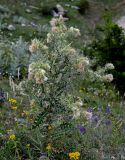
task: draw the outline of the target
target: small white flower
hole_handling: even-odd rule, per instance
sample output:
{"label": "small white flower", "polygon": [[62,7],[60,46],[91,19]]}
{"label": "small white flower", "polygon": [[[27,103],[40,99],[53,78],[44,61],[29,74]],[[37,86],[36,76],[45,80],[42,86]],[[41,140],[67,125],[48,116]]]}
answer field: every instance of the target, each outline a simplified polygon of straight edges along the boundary
{"label": "small white flower", "polygon": [[78,102],[77,100],[75,104],[77,104],[75,105],[79,107],[83,106],[83,104],[82,100],[78,100]]}
{"label": "small white flower", "polygon": [[48,79],[48,77],[45,76],[44,79],[45,83]]}
{"label": "small white flower", "polygon": [[16,29],[14,25],[11,24],[8,26],[8,30],[12,31]]}
{"label": "small white flower", "polygon": [[80,30],[76,28],[72,27],[70,27],[69,29],[69,33],[70,32],[77,37],[77,36],[81,36]]}
{"label": "small white flower", "polygon": [[48,50],[48,47],[45,45],[42,46],[43,50]]}
{"label": "small white flower", "polygon": [[52,40],[51,34],[49,32],[47,35],[47,43],[50,43]]}
{"label": "small white flower", "polygon": [[75,107],[77,108],[73,108],[73,117],[74,119],[78,119],[79,118],[81,113],[79,108]]}
{"label": "small white flower", "polygon": [[44,63],[44,67],[46,70],[50,70],[51,68],[49,64],[47,62],[45,65]]}

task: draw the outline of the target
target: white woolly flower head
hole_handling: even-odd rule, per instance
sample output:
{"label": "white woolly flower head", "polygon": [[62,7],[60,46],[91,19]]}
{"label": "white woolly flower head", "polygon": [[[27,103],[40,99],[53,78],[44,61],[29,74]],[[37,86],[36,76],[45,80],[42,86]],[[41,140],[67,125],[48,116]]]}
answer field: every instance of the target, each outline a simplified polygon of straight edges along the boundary
{"label": "white woolly flower head", "polygon": [[36,105],[35,99],[32,99],[30,102],[30,106],[33,107]]}
{"label": "white woolly flower head", "polygon": [[70,27],[69,30],[69,32],[73,34],[73,35],[77,37],[77,36],[81,36],[80,30],[76,28],[72,27]]}
{"label": "white woolly flower head", "polygon": [[51,31],[54,32],[63,32],[67,30],[67,28],[64,23],[64,19],[62,15],[61,14],[59,18],[52,18],[52,20],[50,22],[51,27],[52,27]]}
{"label": "white woolly flower head", "polygon": [[108,75],[104,75],[102,78],[104,82],[109,82],[113,81],[113,75],[111,74],[106,74]]}
{"label": "white woolly flower head", "polygon": [[74,106],[72,109],[73,113],[73,119],[78,119],[80,117],[81,113],[80,108],[78,106]]}
{"label": "white woolly flower head", "polygon": [[50,22],[50,24],[53,28],[54,27],[57,25],[57,19],[56,18],[52,18]]}
{"label": "white woolly flower head", "polygon": [[115,68],[113,64],[111,63],[107,63],[105,66],[106,71],[107,70],[111,70]]}
{"label": "white woolly flower head", "polygon": [[52,37],[51,33],[48,33],[47,36],[47,43],[53,42],[52,41]]}
{"label": "white woolly flower head", "polygon": [[36,62],[35,64],[35,62],[31,62],[33,63],[29,64],[29,69],[28,70],[29,72],[35,69]]}
{"label": "white woolly flower head", "polygon": [[80,110],[78,108],[77,110],[73,112],[73,117],[74,119],[78,119],[80,116]]}
{"label": "white woolly flower head", "polygon": [[51,32],[59,32],[60,31],[59,27],[55,26],[54,27],[53,26],[51,30],[53,31]]}
{"label": "white woolly flower head", "polygon": [[76,50],[73,48],[69,46],[64,48],[63,48],[62,52],[63,51],[65,55],[72,56],[76,54]]}
{"label": "white woolly flower head", "polygon": [[32,53],[36,52],[40,47],[41,43],[38,39],[33,39],[30,46],[29,47],[29,51]]}
{"label": "white woolly flower head", "polygon": [[81,58],[77,59],[76,66],[78,72],[80,72],[84,71],[85,67],[89,65],[89,61],[87,57],[79,57]]}
{"label": "white woolly flower head", "polygon": [[83,106],[83,102],[80,97],[77,97],[77,99],[75,103],[76,106],[79,107]]}
{"label": "white woolly flower head", "polygon": [[68,54],[73,55],[77,52],[76,51],[74,48],[69,48],[67,51]]}
{"label": "white woolly flower head", "polygon": [[45,51],[49,50],[48,49],[48,47],[46,45],[42,44],[41,45],[41,49]]}
{"label": "white woolly flower head", "polygon": [[46,64],[43,64],[43,66],[45,69],[46,70],[50,70],[51,68],[49,64],[48,63],[44,63]]}
{"label": "white woolly flower head", "polygon": [[46,75],[46,71],[43,69],[49,70],[50,69],[50,65],[49,67],[48,63],[42,64],[44,63],[39,64],[41,63],[36,63],[34,62],[29,65],[28,74],[28,79],[31,80],[35,80],[37,84],[41,84],[48,80],[48,77]]}
{"label": "white woolly flower head", "polygon": [[43,84],[45,80],[46,81],[49,79],[45,76],[46,72],[44,69],[41,69],[39,70],[35,73],[34,78],[37,84]]}
{"label": "white woolly flower head", "polygon": [[35,63],[34,62],[30,64],[28,70],[28,79],[31,80],[34,78],[35,67]]}

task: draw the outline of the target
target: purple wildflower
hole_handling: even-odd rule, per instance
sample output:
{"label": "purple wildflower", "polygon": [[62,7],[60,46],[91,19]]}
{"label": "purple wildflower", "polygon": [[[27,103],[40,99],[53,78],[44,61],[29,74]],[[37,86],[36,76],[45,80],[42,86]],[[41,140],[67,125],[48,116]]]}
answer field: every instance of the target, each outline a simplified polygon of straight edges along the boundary
{"label": "purple wildflower", "polygon": [[106,110],[106,113],[110,114],[111,113],[111,109],[109,105],[107,106],[105,112]]}
{"label": "purple wildflower", "polygon": [[125,124],[122,124],[122,130],[124,134],[125,132]]}
{"label": "purple wildflower", "polygon": [[85,134],[86,132],[86,128],[81,125],[77,125],[77,130],[78,128],[81,134]]}
{"label": "purple wildflower", "polygon": [[0,89],[0,102],[3,103],[5,99],[5,97],[4,93],[2,89]]}
{"label": "purple wildflower", "polygon": [[87,110],[87,112],[93,112],[93,108],[91,107],[90,106]]}
{"label": "purple wildflower", "polygon": [[111,125],[111,120],[107,119],[105,121],[105,125],[108,125],[106,126]]}
{"label": "purple wildflower", "polygon": [[98,122],[100,119],[101,118],[97,115],[93,115],[91,121],[94,123],[98,123]]}
{"label": "purple wildflower", "polygon": [[4,93],[1,88],[0,93],[0,97],[3,98],[4,97]]}

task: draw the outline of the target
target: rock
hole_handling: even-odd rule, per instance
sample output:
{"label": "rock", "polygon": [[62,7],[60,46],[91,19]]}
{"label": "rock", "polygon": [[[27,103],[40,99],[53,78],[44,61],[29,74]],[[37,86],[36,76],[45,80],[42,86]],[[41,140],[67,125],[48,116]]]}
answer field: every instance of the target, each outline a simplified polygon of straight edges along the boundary
{"label": "rock", "polygon": [[37,160],[49,160],[49,158],[47,158],[47,157],[43,155],[44,156],[42,156]]}
{"label": "rock", "polygon": [[59,4],[57,4],[55,8],[54,6],[52,9],[52,13],[53,17],[59,17],[61,15],[62,17],[65,13],[65,11],[63,7]]}
{"label": "rock", "polygon": [[72,5],[69,4],[65,4],[66,7],[70,7]]}
{"label": "rock", "polygon": [[24,25],[29,24],[29,20],[21,16],[14,16],[13,18],[13,22],[17,24],[26,24]]}
{"label": "rock", "polygon": [[8,30],[12,31],[16,30],[15,26],[11,24],[7,27],[8,29]]}
{"label": "rock", "polygon": [[0,5],[0,12],[3,13],[9,13],[11,11],[9,9],[2,5]]}
{"label": "rock", "polygon": [[63,16],[65,12],[64,8],[59,4],[57,4],[56,7],[57,7],[59,16],[62,15]]}
{"label": "rock", "polygon": [[25,13],[31,13],[33,12],[29,9],[24,10],[27,12]]}
{"label": "rock", "polygon": [[52,9],[52,13],[53,17],[59,17],[59,14],[57,13],[53,10]]}
{"label": "rock", "polygon": [[125,16],[122,16],[117,22],[118,25],[124,29],[125,29]]}
{"label": "rock", "polygon": [[29,23],[32,25],[30,26],[37,27],[37,25],[33,22]]}
{"label": "rock", "polygon": [[71,6],[71,8],[78,10],[79,10],[79,7],[77,6]]}
{"label": "rock", "polygon": [[21,26],[24,27],[27,25],[23,23],[22,22]]}

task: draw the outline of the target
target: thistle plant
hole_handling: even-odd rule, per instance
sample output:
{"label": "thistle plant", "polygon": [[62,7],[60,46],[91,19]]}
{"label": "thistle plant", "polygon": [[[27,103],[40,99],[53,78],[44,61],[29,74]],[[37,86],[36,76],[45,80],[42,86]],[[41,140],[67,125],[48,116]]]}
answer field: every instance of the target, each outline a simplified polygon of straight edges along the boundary
{"label": "thistle plant", "polygon": [[[52,27],[50,32],[47,35],[47,39],[44,41],[36,39],[32,40],[29,50],[31,52],[29,68],[28,69],[28,80],[21,82],[19,86],[22,90],[27,87],[26,91],[29,92],[31,99],[34,99],[39,105],[41,107],[40,112],[37,116],[33,124],[33,130],[38,126],[41,131],[43,138],[43,151],[47,153],[49,158],[58,158],[55,156],[62,153],[61,158],[65,158],[69,155],[65,151],[72,152],[72,151],[76,152],[82,149],[76,146],[79,146],[80,135],[77,125],[80,120],[81,113],[80,112],[83,105],[81,98],[73,95],[76,85],[76,83],[82,79],[88,78],[93,80],[93,79],[97,78],[97,74],[90,69],[90,62],[88,58],[79,54],[76,49],[72,48],[72,42],[69,42],[69,36],[71,37],[77,38],[77,36],[80,36],[80,31],[73,27],[67,28],[64,23],[64,19],[61,17],[58,19],[52,19],[51,24]],[[104,69],[97,73],[101,76],[101,74],[104,75]],[[85,118],[87,112],[82,112]],[[83,131],[85,128],[79,128]],[[99,80],[102,81],[103,77]],[[81,121],[84,119],[82,117]]]}
{"label": "thistle plant", "polygon": [[[52,30],[48,33],[46,41],[41,41],[37,39],[34,39],[29,47],[29,51],[31,52],[30,63],[28,71],[28,80],[26,81],[29,86],[30,93],[39,105],[41,108],[41,112],[37,116],[33,125],[33,129],[39,126],[41,130],[44,137],[45,143],[43,144],[44,150],[48,144],[54,145],[53,143],[57,137],[58,141],[60,136],[64,138],[65,133],[70,135],[73,120],[71,121],[73,117],[72,111],[70,107],[66,104],[62,102],[62,97],[66,97],[67,95],[72,93],[73,89],[73,83],[79,78],[87,72],[89,64],[89,61],[87,57],[80,56],[77,52],[72,46],[72,43],[68,41],[68,36],[74,36],[75,38],[80,35],[80,31],[77,29],[72,27],[68,29],[64,24],[64,20],[61,16],[59,19],[55,19],[55,26],[52,26]],[[63,145],[59,144],[61,149],[64,144],[61,142]],[[75,100],[72,98],[74,102]]]}

